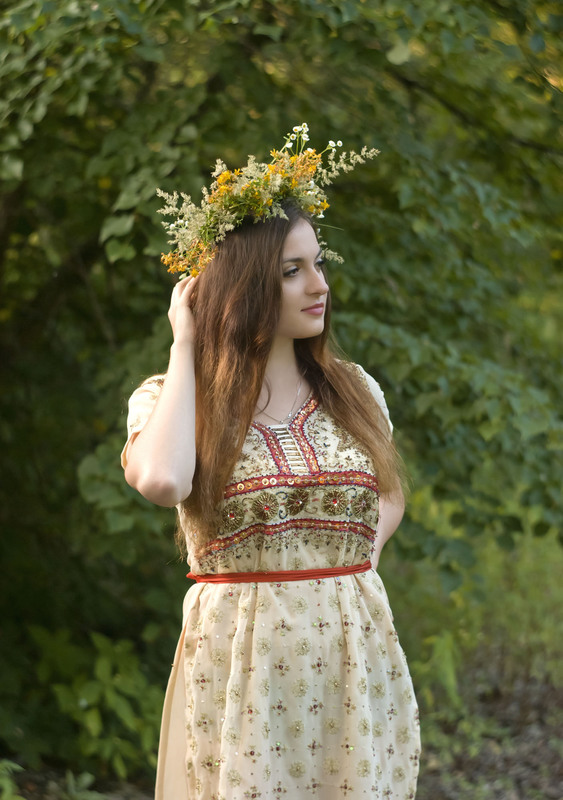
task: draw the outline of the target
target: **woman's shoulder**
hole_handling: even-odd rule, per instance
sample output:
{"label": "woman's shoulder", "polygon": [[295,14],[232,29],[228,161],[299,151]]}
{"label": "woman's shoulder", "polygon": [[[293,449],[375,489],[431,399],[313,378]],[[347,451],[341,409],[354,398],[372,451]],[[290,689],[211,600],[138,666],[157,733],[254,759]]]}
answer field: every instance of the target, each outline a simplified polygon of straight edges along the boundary
{"label": "woman's shoulder", "polygon": [[165,374],[157,374],[147,378],[134,390],[129,399],[128,404],[128,424],[129,432],[143,426],[157,400],[165,379]]}
{"label": "woman's shoulder", "polygon": [[143,380],[139,386],[138,389],[146,388],[148,390],[160,390],[160,389],[164,383],[166,377],[166,373],[161,373],[150,376]]}
{"label": "woman's shoulder", "polygon": [[341,362],[351,371],[358,376],[361,381],[367,388],[384,415],[392,432],[393,426],[391,421],[387,404],[383,391],[378,381],[359,364],[354,362]]}
{"label": "woman's shoulder", "polygon": [[130,397],[129,403],[151,396],[156,397],[158,396],[164,383],[166,375],[164,374],[156,374],[146,378],[135,388]]}
{"label": "woman's shoulder", "polygon": [[355,375],[372,391],[376,387],[381,393],[382,391],[378,383],[374,377],[365,370],[363,366],[358,363],[341,359],[337,359],[337,364],[338,363]]}
{"label": "woman's shoulder", "polygon": [[165,378],[165,374],[158,374],[146,378],[133,392],[128,401],[127,427],[128,437],[121,456],[121,463],[125,467],[127,460],[128,448],[134,435],[140,432],[145,425],[155,405]]}

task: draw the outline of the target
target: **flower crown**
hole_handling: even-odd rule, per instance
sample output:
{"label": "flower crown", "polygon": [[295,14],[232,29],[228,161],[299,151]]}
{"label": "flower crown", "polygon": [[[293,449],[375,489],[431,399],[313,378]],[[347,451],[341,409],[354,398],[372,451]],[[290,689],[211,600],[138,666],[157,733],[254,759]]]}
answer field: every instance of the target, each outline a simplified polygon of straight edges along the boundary
{"label": "flower crown", "polygon": [[[324,189],[342,172],[350,172],[358,164],[375,157],[380,151],[364,146],[360,152],[343,152],[337,157],[337,149],[343,143],[331,141],[321,153],[305,145],[309,142],[308,125],[303,123],[286,136],[282,150],[271,150],[271,163],[257,162],[254,156],[249,156],[247,166],[230,172],[221,160],[217,160],[210,189],[202,188],[203,198],[199,207],[192,202],[191,197],[183,193],[168,194],[158,189],[157,194],[165,199],[166,203],[158,212],[175,217],[175,221],[163,223],[175,248],[170,253],[162,254],[161,259],[171,273],[188,273],[194,276],[200,273],[215,256],[218,244],[233,230],[249,217],[256,222],[277,216],[287,218],[281,203],[290,200],[310,215],[320,219],[329,205]],[[336,253],[324,250],[325,257],[343,261]],[[323,156],[327,153],[327,164],[323,166]]]}

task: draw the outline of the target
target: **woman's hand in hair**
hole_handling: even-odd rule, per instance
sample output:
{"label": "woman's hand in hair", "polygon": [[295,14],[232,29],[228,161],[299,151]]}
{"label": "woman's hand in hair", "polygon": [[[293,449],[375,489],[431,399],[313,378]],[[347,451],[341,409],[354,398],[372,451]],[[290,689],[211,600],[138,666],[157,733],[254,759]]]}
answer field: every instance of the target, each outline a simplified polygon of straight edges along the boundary
{"label": "woman's hand in hair", "polygon": [[172,328],[175,344],[193,343],[194,323],[193,312],[191,306],[192,293],[198,279],[190,276],[179,281],[173,289],[171,299],[168,316]]}

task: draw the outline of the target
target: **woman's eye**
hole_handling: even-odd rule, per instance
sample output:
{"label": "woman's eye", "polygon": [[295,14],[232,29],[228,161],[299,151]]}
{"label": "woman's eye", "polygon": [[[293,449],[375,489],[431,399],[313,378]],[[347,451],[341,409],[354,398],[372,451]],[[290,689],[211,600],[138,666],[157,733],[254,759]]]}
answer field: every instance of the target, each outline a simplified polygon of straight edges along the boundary
{"label": "woman's eye", "polygon": [[323,269],[325,266],[325,260],[323,259],[319,259],[315,264],[315,266],[319,269]]}
{"label": "woman's eye", "polygon": [[299,269],[295,266],[285,270],[283,273],[283,277],[291,277],[297,274],[298,270]]}

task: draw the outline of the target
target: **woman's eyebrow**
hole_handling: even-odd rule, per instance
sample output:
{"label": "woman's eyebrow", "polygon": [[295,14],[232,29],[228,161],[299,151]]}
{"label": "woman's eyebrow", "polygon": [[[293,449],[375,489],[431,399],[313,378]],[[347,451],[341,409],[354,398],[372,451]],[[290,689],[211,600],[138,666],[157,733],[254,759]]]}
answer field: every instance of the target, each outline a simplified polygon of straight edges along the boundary
{"label": "woman's eyebrow", "polygon": [[[289,258],[283,259],[282,263],[297,262],[302,262],[306,260],[305,258],[301,257],[297,257],[295,258]],[[319,250],[316,256],[315,255],[315,260],[317,260],[322,254],[322,249],[319,249]]]}

